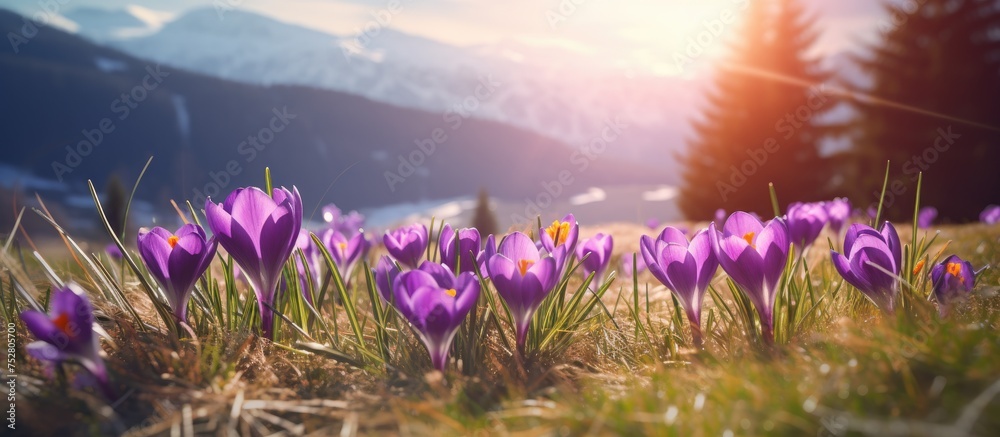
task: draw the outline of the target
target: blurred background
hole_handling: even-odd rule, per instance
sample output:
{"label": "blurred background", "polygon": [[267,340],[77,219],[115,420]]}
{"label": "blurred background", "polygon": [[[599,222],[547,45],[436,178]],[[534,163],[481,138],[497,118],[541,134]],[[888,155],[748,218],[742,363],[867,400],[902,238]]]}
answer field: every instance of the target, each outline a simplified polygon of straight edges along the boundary
{"label": "blurred background", "polygon": [[[190,201],[200,210],[208,196],[219,202],[235,187],[262,184],[268,166],[277,185],[297,185],[303,196],[306,217],[319,222],[319,207],[328,203],[361,211],[375,227],[432,215],[463,226],[483,198],[502,227],[575,213],[582,222],[710,219],[718,208],[771,213],[767,182],[775,183],[781,204],[846,196],[861,210],[878,201],[888,159],[891,163],[886,201],[891,219],[911,216],[918,172],[924,172],[922,204],[936,206],[944,222],[974,221],[983,207],[1000,200],[1000,2],[993,0],[814,1],[794,0],[612,1],[598,0],[518,0],[502,2],[451,0],[334,0],[246,1],[6,0],[0,8],[0,149],[0,225],[9,228],[22,206],[40,207],[39,198],[63,225],[82,233],[99,230],[86,182],[91,179],[107,203],[122,204],[150,156],[154,157],[138,187],[130,217],[137,222],[176,223],[172,202]],[[36,216],[24,225],[46,227]]]}

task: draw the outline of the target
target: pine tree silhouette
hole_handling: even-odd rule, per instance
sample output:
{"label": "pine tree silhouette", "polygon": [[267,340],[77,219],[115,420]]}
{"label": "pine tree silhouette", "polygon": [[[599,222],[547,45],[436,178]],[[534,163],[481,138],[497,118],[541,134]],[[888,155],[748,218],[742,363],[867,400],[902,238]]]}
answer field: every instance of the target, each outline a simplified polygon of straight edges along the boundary
{"label": "pine tree silhouette", "polygon": [[126,190],[119,176],[115,173],[109,179],[105,188],[105,193],[106,199],[104,203],[105,212],[109,223],[115,234],[120,236],[123,234],[126,225],[125,220],[127,197]]}
{"label": "pine tree silhouette", "polygon": [[[869,47],[869,53],[854,58],[863,71],[871,74],[871,87],[859,87],[859,91],[887,100],[1000,128],[1000,9],[995,0],[927,0],[916,3],[916,9],[907,10],[886,1],[883,5],[891,18],[881,24],[881,40]],[[1000,132],[884,106],[856,104],[859,128],[851,152],[861,175],[856,196],[867,203],[877,203],[886,160],[892,161],[890,184],[899,181],[902,193],[893,196],[886,212],[891,219],[911,218],[918,171],[924,172],[920,203],[935,206],[944,220],[975,220],[986,204],[1000,203]]]}
{"label": "pine tree silhouette", "polygon": [[490,198],[484,187],[479,192],[476,207],[472,221],[472,227],[477,228],[484,240],[490,234],[496,235],[498,231],[498,227],[496,219],[490,207]]}
{"label": "pine tree silhouette", "polygon": [[[716,72],[713,88],[707,94],[707,104],[700,117],[692,121],[695,134],[684,154],[678,157],[683,164],[683,181],[680,193],[679,207],[689,219],[709,219],[717,209],[753,211],[765,217],[772,214],[767,183],[774,182],[784,202],[822,199],[829,177],[819,153],[819,141],[834,128],[817,122],[817,117],[835,106],[832,97],[825,95],[820,86],[831,76],[821,69],[818,60],[806,56],[817,37],[813,21],[807,18],[796,0],[761,0],[750,3],[738,39],[732,44],[730,58]],[[777,75],[816,85],[812,88],[763,77]]]}

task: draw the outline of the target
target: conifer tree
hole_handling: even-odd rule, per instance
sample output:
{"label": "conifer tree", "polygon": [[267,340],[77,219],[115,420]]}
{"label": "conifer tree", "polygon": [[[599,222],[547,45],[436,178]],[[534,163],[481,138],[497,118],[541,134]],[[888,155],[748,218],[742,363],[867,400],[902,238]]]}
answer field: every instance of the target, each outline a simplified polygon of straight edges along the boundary
{"label": "conifer tree", "polygon": [[477,203],[472,222],[472,227],[477,228],[484,240],[488,235],[492,234],[496,235],[498,231],[498,227],[496,219],[490,207],[490,199],[487,192],[484,188],[479,191]]}
{"label": "conifer tree", "polygon": [[123,183],[117,174],[113,174],[109,179],[105,188],[105,196],[104,205],[105,211],[108,221],[116,235],[122,236],[126,226],[125,219],[127,199],[126,190]]}
{"label": "conifer tree", "polygon": [[[887,17],[880,25],[880,38],[865,54],[855,58],[862,70],[870,75],[871,85],[857,90],[883,100],[1000,128],[1000,7],[995,0],[925,0],[901,5],[884,2]],[[1000,202],[1000,131],[883,105],[861,103],[856,104],[858,129],[852,154],[864,178],[860,180],[856,196],[865,200],[864,204],[877,203],[886,160],[892,163],[890,184],[898,183],[896,192],[887,197],[889,218],[907,219],[912,215],[918,171],[924,173],[921,195],[921,204],[935,206],[944,220],[975,220],[986,205]]]}
{"label": "conifer tree", "polygon": [[693,124],[695,135],[681,159],[683,170],[679,206],[688,219],[709,219],[717,209],[753,211],[765,216],[773,215],[767,185],[773,181],[785,203],[797,200],[816,200],[823,197],[828,179],[819,151],[820,140],[832,129],[816,121],[820,115],[833,107],[834,103],[822,86],[830,77],[808,53],[817,37],[813,21],[807,17],[797,0],[761,0],[750,3],[738,36],[731,45],[729,58],[717,68],[713,87],[707,94],[707,105]]}

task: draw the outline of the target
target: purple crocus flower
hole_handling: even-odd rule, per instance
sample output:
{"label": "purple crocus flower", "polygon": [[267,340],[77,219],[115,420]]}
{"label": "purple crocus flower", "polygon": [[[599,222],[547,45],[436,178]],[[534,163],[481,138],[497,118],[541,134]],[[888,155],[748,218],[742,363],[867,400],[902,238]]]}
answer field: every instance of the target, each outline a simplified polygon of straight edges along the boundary
{"label": "purple crocus flower", "polygon": [[439,238],[439,247],[442,263],[454,271],[457,267],[459,272],[474,272],[478,257],[481,251],[481,238],[478,230],[474,228],[466,228],[460,229],[456,232],[449,224],[446,224],[441,231]]}
{"label": "purple crocus flower", "polygon": [[566,259],[572,254],[576,247],[578,240],[578,236],[579,226],[573,214],[568,214],[561,220],[553,221],[550,226],[542,230],[540,237],[541,246],[550,254],[555,257],[557,265],[560,271],[564,268]]}
{"label": "purple crocus flower", "polygon": [[120,260],[123,258],[123,254],[117,245],[112,243],[105,246],[105,252],[111,259],[116,260]]}
{"label": "purple crocus flower", "polygon": [[884,311],[889,313],[893,312],[899,285],[898,277],[901,266],[901,247],[898,234],[890,222],[885,222],[879,231],[860,223],[853,224],[848,230],[845,236],[844,247],[845,256],[831,250],[833,265],[844,279],[864,294],[877,306]]}
{"label": "purple crocus flower", "polygon": [[473,273],[467,272],[460,273],[456,276],[448,269],[439,264],[426,262],[418,269],[401,273],[393,280],[393,303],[400,315],[410,322],[429,352],[434,367],[443,372],[446,367],[449,351],[453,338],[465,317],[475,307],[480,291],[480,283]]}
{"label": "purple crocus flower", "polygon": [[495,255],[490,258],[487,263],[489,275],[499,295],[506,303],[514,319],[518,351],[523,354],[527,334],[533,315],[547,295],[551,292],[558,279],[558,269],[555,258],[550,256],[542,257],[530,238],[519,232],[513,232],[502,240]]}
{"label": "purple crocus flower", "polygon": [[[296,267],[299,279],[301,292],[306,300],[309,304],[313,304],[312,295],[309,289],[309,277],[311,276],[313,287],[313,291],[317,291],[321,280],[321,253],[314,243],[308,230],[301,229],[297,238],[293,252],[292,258]],[[301,250],[306,261],[306,265],[303,265],[301,259],[294,253],[294,249]]]}
{"label": "purple crocus flower", "polygon": [[85,291],[73,282],[66,284],[64,288],[55,290],[51,296],[49,314],[33,310],[25,310],[19,315],[25,326],[38,341],[26,345],[26,352],[37,359],[56,365],[69,361],[76,362],[86,369],[98,382],[101,389],[107,394],[111,393],[106,367],[101,356],[101,349],[98,336],[93,331],[93,309]]}
{"label": "purple crocus flower", "polygon": [[831,230],[839,234],[840,231],[850,218],[852,210],[849,200],[845,198],[836,198],[831,201],[825,202],[825,204],[828,220]]}
{"label": "purple crocus flower", "polygon": [[141,258],[150,273],[163,289],[169,305],[178,321],[182,322],[186,320],[187,303],[195,284],[208,268],[216,252],[217,245],[214,237],[209,239],[202,227],[195,224],[186,224],[173,233],[161,227],[155,227],[151,230],[139,229],[137,240],[137,248]]}
{"label": "purple crocus flower", "polygon": [[402,264],[411,268],[417,268],[428,244],[428,231],[425,225],[421,224],[411,224],[413,225],[403,226],[394,230],[386,232],[383,238],[383,242],[390,255]]}
{"label": "purple crocus flower", "polygon": [[827,209],[822,203],[793,203],[788,208],[786,216],[786,222],[791,241],[801,250],[809,246],[814,242],[821,232],[828,219]]}
{"label": "purple crocus flower", "polygon": [[478,254],[477,258],[480,274],[488,277],[487,268],[487,263],[490,258],[497,253],[497,246],[494,235],[490,234],[486,240],[482,251]]}
{"label": "purple crocus flower", "polygon": [[360,231],[364,224],[365,217],[356,211],[351,211],[345,215],[342,212],[336,205],[331,203],[322,208],[322,216],[324,221],[329,224],[329,227],[338,231],[350,238]]}
{"label": "purple crocus flower", "polygon": [[650,229],[655,229],[659,227],[660,225],[660,221],[656,218],[650,218],[646,220],[645,225]]}
{"label": "purple crocus flower", "polygon": [[1000,205],[989,205],[981,212],[980,217],[980,222],[985,224],[992,225],[1000,222]]}
{"label": "purple crocus flower", "polygon": [[710,230],[702,230],[695,234],[690,241],[676,228],[666,227],[656,240],[644,235],[640,240],[640,247],[642,258],[653,276],[673,292],[686,312],[696,346],[700,347],[702,343],[700,323],[701,307],[705,293],[719,265],[712,244]]}
{"label": "purple crocus flower", "polygon": [[727,215],[727,213],[725,209],[720,208],[715,211],[714,217],[714,221],[720,223],[724,223],[726,219]]}
{"label": "purple crocus flower", "polygon": [[610,263],[613,247],[613,238],[610,234],[598,233],[593,237],[585,240],[577,246],[576,253],[577,258],[581,261],[584,275],[587,276],[594,272],[594,278],[590,285],[590,290],[596,290],[603,282],[606,271]]}
{"label": "purple crocus flower", "polygon": [[728,218],[721,233],[716,230],[714,222],[709,226],[709,233],[716,256],[720,265],[754,305],[760,317],[765,341],[773,343],[773,309],[778,286],[788,258],[790,241],[786,224],[779,218],[772,219],[765,224],[746,212],[736,211]]}
{"label": "purple crocus flower", "polygon": [[206,202],[206,215],[208,224],[219,243],[237,262],[257,296],[263,334],[266,339],[273,339],[273,324],[274,314],[270,308],[276,304],[277,287],[282,275],[282,269],[294,249],[302,224],[302,200],[294,185],[291,192],[283,187],[274,188],[272,196],[255,187],[239,188],[228,195],[224,203],[215,204],[209,198]]}
{"label": "purple crocus flower", "polygon": [[934,207],[930,206],[926,206],[919,209],[917,216],[917,224],[918,228],[922,229],[926,229],[931,227],[938,214],[938,210]]}
{"label": "purple crocus flower", "polygon": [[363,232],[358,232],[349,237],[345,234],[335,229],[327,229],[323,234],[321,238],[346,285],[348,285],[353,274],[354,269],[359,262],[365,258],[372,244],[366,237]]}
{"label": "purple crocus flower", "polygon": [[965,298],[971,291],[976,281],[976,274],[970,262],[963,260],[955,255],[951,255],[931,269],[930,275],[932,280],[934,296],[939,303],[939,310],[942,316],[946,315],[948,307],[955,301]]}
{"label": "purple crocus flower", "polygon": [[647,266],[642,255],[635,257],[635,263],[633,266],[633,255],[636,253],[628,253],[621,257],[620,263],[621,265],[621,270],[626,277],[631,277],[634,269],[637,274],[647,270]]}
{"label": "purple crocus flower", "polygon": [[401,272],[397,266],[388,255],[382,255],[372,271],[376,284],[376,288],[384,302],[392,302],[392,285],[397,277]]}

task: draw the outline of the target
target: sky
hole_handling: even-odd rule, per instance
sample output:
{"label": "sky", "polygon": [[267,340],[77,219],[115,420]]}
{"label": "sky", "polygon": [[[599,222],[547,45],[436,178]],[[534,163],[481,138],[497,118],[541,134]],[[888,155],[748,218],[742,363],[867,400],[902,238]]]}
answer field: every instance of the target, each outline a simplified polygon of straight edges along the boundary
{"label": "sky", "polygon": [[[734,24],[721,23],[726,14],[738,15],[749,0],[513,0],[497,1],[475,0],[273,0],[162,0],[140,1],[105,0],[59,0],[61,12],[81,7],[118,8],[134,5],[175,15],[197,7],[219,8],[230,7],[247,9],[288,22],[335,34],[356,34],[377,23],[401,31],[460,46],[505,43],[566,49],[592,59],[597,58],[612,64],[646,67],[655,71],[669,72],[675,54],[683,53],[700,34],[705,42],[709,39],[703,33],[715,29],[723,39]],[[803,0],[803,4],[823,31],[815,49],[818,54],[829,54],[860,47],[860,43],[875,37],[882,14],[879,2],[871,0]],[[4,5],[29,16],[40,11],[44,2],[37,0],[6,0]],[[712,42],[705,48],[710,57],[721,54],[726,46]]]}

